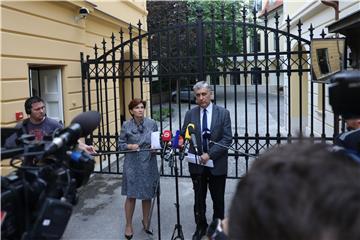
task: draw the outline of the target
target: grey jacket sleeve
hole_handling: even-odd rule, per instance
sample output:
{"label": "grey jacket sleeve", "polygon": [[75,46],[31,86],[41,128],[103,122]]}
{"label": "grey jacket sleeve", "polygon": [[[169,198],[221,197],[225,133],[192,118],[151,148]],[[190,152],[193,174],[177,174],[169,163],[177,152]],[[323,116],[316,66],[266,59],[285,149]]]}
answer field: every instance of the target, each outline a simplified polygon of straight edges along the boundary
{"label": "grey jacket sleeve", "polygon": [[127,126],[128,125],[127,122],[124,122],[122,127],[121,130],[118,143],[119,143],[119,148],[118,150],[122,151],[127,150],[127,132],[126,134]]}
{"label": "grey jacket sleeve", "polygon": [[[222,123],[223,127],[222,131],[223,133],[221,139],[217,140],[217,142],[215,138],[215,141],[222,145],[226,146],[230,146],[232,142],[232,132],[230,114],[228,110],[224,109],[223,112],[223,116]],[[227,155],[228,149],[225,148],[214,144],[209,149],[209,154],[210,158],[216,161],[216,159],[220,158],[225,155]]]}

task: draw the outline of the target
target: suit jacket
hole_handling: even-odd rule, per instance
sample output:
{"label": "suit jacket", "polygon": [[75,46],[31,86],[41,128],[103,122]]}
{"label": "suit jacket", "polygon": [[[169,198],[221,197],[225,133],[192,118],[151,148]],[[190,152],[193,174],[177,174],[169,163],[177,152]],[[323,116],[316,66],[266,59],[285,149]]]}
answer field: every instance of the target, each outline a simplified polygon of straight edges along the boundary
{"label": "suit jacket", "polygon": [[[224,108],[219,106],[213,105],[213,106],[210,130],[211,135],[210,139],[215,142],[219,143],[226,146],[230,146],[232,142],[232,132],[230,114],[228,110]],[[214,175],[226,175],[227,173],[228,164],[227,160],[228,156],[228,151],[226,148],[210,143],[208,153],[210,157],[214,162],[214,168],[210,168],[211,173]],[[195,126],[196,142],[197,140],[199,151],[199,155],[203,154],[202,153],[202,132],[200,123],[200,107],[196,106],[188,111],[186,113],[182,130],[182,135],[184,135],[186,128],[189,123],[193,123]],[[205,167],[200,165],[189,163],[189,170],[191,174],[201,174]],[[195,153],[195,150],[190,146],[189,153]]]}

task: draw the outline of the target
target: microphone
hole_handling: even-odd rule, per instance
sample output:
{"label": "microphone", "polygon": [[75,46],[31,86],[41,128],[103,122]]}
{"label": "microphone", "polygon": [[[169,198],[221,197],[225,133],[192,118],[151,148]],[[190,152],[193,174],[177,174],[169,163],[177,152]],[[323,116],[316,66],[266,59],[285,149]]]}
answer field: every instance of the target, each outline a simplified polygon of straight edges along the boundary
{"label": "microphone", "polygon": [[82,137],[84,137],[93,132],[97,128],[100,123],[100,113],[95,111],[89,111],[80,114],[74,118],[69,126],[60,131],[56,137],[54,138],[45,152],[45,154],[49,154],[53,153],[58,150],[64,146],[70,146],[77,143],[77,140]]}
{"label": "microphone", "polygon": [[179,146],[180,131],[178,130],[177,130],[175,135],[172,141],[172,145],[171,143],[172,149],[176,150]]}
{"label": "microphone", "polygon": [[190,125],[189,123],[188,128],[189,132],[191,137],[190,138],[191,143],[195,150],[195,153],[198,154],[199,150],[198,152],[198,148],[197,141],[195,131],[194,124],[192,124]]}
{"label": "microphone", "polygon": [[203,138],[210,140],[211,136],[211,133],[209,129],[207,128],[205,128],[202,133]]}
{"label": "microphone", "polygon": [[207,149],[209,149],[209,141],[211,141],[211,133],[209,129],[208,128],[204,128],[203,132],[202,133],[203,141],[204,139],[208,140],[206,142]]}
{"label": "microphone", "polygon": [[168,146],[170,141],[171,141],[172,135],[172,134],[170,130],[164,130],[161,136],[161,139],[163,143],[163,147],[162,154],[164,154]]}
{"label": "microphone", "polygon": [[184,146],[183,151],[187,151],[185,150],[187,149],[191,139],[191,135],[189,129],[190,128],[194,128],[195,125],[193,123],[189,123],[186,128],[185,132],[184,141]]}
{"label": "microphone", "polygon": [[170,167],[174,166],[173,165],[172,161],[169,160],[172,160],[177,148],[178,148],[178,147],[180,132],[181,131],[177,130],[175,135],[172,139],[171,144],[171,150],[164,156],[164,160],[166,161],[170,161],[169,164]]}
{"label": "microphone", "polygon": [[190,140],[191,138],[190,131],[189,127],[190,128],[194,129],[195,125],[193,123],[189,123],[186,128],[185,135],[185,142]]}
{"label": "microphone", "polygon": [[182,160],[184,159],[185,155],[184,139],[180,134],[178,143],[179,153],[179,159]]}
{"label": "microphone", "polygon": [[169,130],[164,130],[162,136],[161,134],[161,139],[164,143],[168,144],[167,143],[171,141],[172,135],[171,131]]}

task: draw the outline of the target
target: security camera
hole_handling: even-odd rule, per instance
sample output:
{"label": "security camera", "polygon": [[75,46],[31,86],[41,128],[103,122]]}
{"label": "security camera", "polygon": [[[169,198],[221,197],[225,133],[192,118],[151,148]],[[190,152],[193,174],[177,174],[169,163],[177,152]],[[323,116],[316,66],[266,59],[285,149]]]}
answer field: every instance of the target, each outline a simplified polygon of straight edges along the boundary
{"label": "security camera", "polygon": [[88,16],[90,12],[88,11],[90,10],[84,7],[81,7],[79,10],[79,15],[83,18],[87,17]]}
{"label": "security camera", "polygon": [[79,10],[79,15],[75,16],[75,21],[77,22],[81,20],[86,18],[89,14],[90,12],[88,8],[82,7]]}

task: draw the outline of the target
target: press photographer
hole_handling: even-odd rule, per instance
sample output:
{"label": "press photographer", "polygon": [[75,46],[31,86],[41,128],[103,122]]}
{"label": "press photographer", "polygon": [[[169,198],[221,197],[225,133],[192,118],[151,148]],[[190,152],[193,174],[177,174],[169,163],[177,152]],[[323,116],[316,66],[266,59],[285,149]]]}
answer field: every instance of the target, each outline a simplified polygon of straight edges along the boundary
{"label": "press photographer", "polygon": [[99,124],[100,120],[100,113],[90,111],[81,114],[74,118],[70,126],[60,131],[56,132],[51,140],[44,140],[40,141],[36,140],[34,135],[22,134],[16,141],[21,145],[14,149],[6,150],[2,149],[1,155],[1,159],[11,158],[10,163],[16,170],[7,176],[1,178],[1,211],[2,215],[1,228],[1,235],[2,239],[60,239],[65,229],[71,215],[72,210],[72,206],[76,204],[78,196],[77,189],[87,183],[90,175],[93,171],[95,162],[91,156],[78,148],[78,142],[79,138],[84,137],[94,131]]}
{"label": "press photographer", "polygon": [[345,120],[347,129],[348,131],[343,133],[336,137],[334,143],[339,147],[343,148],[344,153],[352,157],[356,161],[360,162],[360,108],[358,103],[360,102],[360,70],[354,70],[352,71],[344,71],[336,74],[332,77],[331,81],[331,85],[329,87],[329,102],[333,109],[334,113],[341,116]]}

